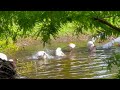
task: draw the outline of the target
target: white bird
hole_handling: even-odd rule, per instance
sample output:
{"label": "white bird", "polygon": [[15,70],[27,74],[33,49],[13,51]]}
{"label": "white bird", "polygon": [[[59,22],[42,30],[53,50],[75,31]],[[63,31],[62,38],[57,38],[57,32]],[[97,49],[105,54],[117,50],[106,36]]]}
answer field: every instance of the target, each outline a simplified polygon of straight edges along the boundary
{"label": "white bird", "polygon": [[38,51],[34,56],[33,54],[34,59],[36,57],[38,59],[47,59],[47,55],[45,51]]}
{"label": "white bird", "polygon": [[8,61],[7,55],[3,54],[5,53],[0,53],[0,59],[7,61]]}
{"label": "white bird", "polygon": [[114,47],[114,43],[118,43],[119,46],[120,41],[120,37],[119,37],[115,39],[113,37],[111,41],[103,45],[102,46],[103,49],[108,49],[112,47],[113,45]]}
{"label": "white bird", "polygon": [[38,51],[35,55],[31,55],[33,56],[28,58],[29,59],[45,59],[43,60],[49,59],[53,59],[53,56],[52,56],[48,54],[44,51]]}
{"label": "white bird", "polygon": [[57,55],[55,56],[66,56],[62,51],[60,47],[59,46],[56,50],[55,54]]}
{"label": "white bird", "polygon": [[89,51],[94,51],[95,50],[95,46],[94,43],[96,39],[96,38],[93,37],[91,41],[88,41],[87,46]]}
{"label": "white bird", "polygon": [[95,46],[93,42],[92,41],[88,41],[87,46],[89,51],[92,51],[93,50]]}
{"label": "white bird", "polygon": [[68,46],[70,47],[70,51],[69,56],[71,56],[74,50],[74,48],[77,46],[73,43],[70,43]]}
{"label": "white bird", "polygon": [[109,42],[105,44],[101,47],[104,49],[108,49],[112,47],[114,43],[113,42]]}
{"label": "white bird", "polygon": [[11,59],[9,59],[6,57],[8,56],[3,53],[0,53],[0,59],[7,61],[13,62],[15,60]]}
{"label": "white bird", "polygon": [[74,49],[76,45],[74,43],[70,43],[69,46],[69,47],[73,49],[73,47]]}
{"label": "white bird", "polygon": [[14,70],[16,67],[16,63],[13,59],[9,59],[6,57],[8,56],[3,53],[0,53],[0,59],[3,60],[11,62],[11,65],[12,63]]}

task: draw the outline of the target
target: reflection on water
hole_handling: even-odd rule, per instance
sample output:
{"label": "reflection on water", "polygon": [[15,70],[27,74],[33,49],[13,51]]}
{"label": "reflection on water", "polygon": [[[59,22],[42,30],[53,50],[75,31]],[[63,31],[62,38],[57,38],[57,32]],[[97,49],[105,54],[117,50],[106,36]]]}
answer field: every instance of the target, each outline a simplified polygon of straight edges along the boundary
{"label": "reflection on water", "polygon": [[[102,78],[102,79],[106,78],[113,79],[116,74],[116,72],[111,72],[111,71],[107,69],[108,64],[106,63],[105,62],[103,59],[110,57],[115,49],[115,48],[107,50],[97,49],[96,52],[91,55],[87,50],[86,47],[82,47],[84,48],[76,48],[74,52],[68,57],[62,59],[54,60],[56,59],[46,60],[27,60],[25,55],[28,52],[24,51],[21,52],[23,56],[22,57],[21,59],[21,54],[17,55],[18,59],[19,57],[18,65],[16,66],[18,66],[17,70],[21,76],[26,76],[27,78],[38,79],[95,79]],[[69,52],[63,49],[64,53],[67,55],[69,55]]]}

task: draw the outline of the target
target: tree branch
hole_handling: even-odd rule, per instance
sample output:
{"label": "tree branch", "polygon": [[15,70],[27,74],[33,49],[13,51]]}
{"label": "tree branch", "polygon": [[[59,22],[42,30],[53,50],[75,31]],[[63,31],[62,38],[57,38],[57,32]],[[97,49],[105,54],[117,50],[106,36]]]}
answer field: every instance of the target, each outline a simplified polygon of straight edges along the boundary
{"label": "tree branch", "polygon": [[93,18],[93,19],[104,24],[105,24],[110,27],[114,29],[115,29],[115,30],[120,32],[120,28],[117,27],[111,24],[103,19],[98,18],[94,17]]}

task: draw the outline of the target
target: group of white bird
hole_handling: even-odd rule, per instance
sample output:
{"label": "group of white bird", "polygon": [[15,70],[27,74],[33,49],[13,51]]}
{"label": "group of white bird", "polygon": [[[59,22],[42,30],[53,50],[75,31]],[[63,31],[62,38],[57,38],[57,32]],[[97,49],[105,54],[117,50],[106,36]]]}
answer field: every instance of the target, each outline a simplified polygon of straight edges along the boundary
{"label": "group of white bird", "polygon": [[[33,56],[26,59],[30,59],[35,60],[33,59],[37,60],[41,60],[39,59],[45,60],[52,59],[56,59],[56,56],[58,58],[59,57],[63,57],[61,58],[66,57],[68,56],[62,51],[62,50],[59,46],[55,51],[55,56],[51,55],[49,52],[48,50],[48,52],[44,51],[38,51],[36,54],[32,55]],[[107,43],[101,46],[103,49],[108,49],[112,47],[114,43],[118,42],[116,43],[120,44],[120,37],[119,37],[115,39],[114,39]],[[96,38],[93,37],[92,40],[88,41],[87,43],[87,47],[89,52],[92,52],[96,50],[96,45],[95,47],[94,43],[96,39]],[[8,59],[7,55],[3,54],[5,53],[0,53],[0,60],[7,61],[12,63],[14,70],[16,67],[16,63],[14,59]],[[71,56],[72,51],[73,51],[76,46],[74,43],[71,43],[67,46],[69,46],[70,52],[69,56]]]}
{"label": "group of white bird", "polygon": [[[58,47],[55,51],[55,56],[48,54],[50,52],[48,50],[48,53],[45,51],[39,51],[33,55],[32,56],[32,57],[27,58],[30,59],[34,59],[32,60],[37,59],[55,59],[61,57],[66,57],[66,55],[62,50],[62,48]],[[70,49],[70,53],[71,53],[73,49],[74,49],[76,45],[73,43],[71,43],[68,45]]]}
{"label": "group of white bird", "polygon": [[[53,56],[49,54],[45,51],[39,51],[31,57],[27,58],[30,59],[54,59],[54,56]],[[87,45],[88,51],[92,52],[92,51],[96,50],[96,45],[95,47],[94,43],[96,39],[96,38],[93,37],[92,40],[88,41]],[[102,48],[105,49],[109,48],[113,46],[113,43],[117,42],[120,43],[120,37],[117,38],[103,45]],[[59,46],[55,51],[55,56],[58,57],[66,57],[66,55]],[[12,59],[8,59],[6,55],[4,53],[0,53],[0,59],[7,61],[14,62],[14,60]],[[71,43],[68,45],[70,49],[70,54],[76,46],[74,43]]]}
{"label": "group of white bird", "polygon": [[[56,59],[57,56],[57,58],[60,57],[67,57],[67,56],[62,50],[59,46],[55,51],[55,56],[53,56],[49,54],[45,51],[39,51],[33,55],[32,56],[32,57],[27,58],[29,59],[33,59],[31,60],[37,59],[35,60],[42,59]],[[92,40],[88,41],[87,45],[88,51],[92,52],[96,50],[96,45],[95,47],[94,43],[96,39],[96,38],[93,37]],[[76,46],[74,43],[69,43],[69,46],[68,44],[70,51],[69,57]],[[49,51],[48,50],[48,52],[49,52]]]}
{"label": "group of white bird", "polygon": [[[55,56],[53,56],[49,54],[45,51],[39,51],[33,55],[32,56],[32,57],[27,58],[30,59],[34,60],[35,59],[36,60],[41,59],[45,60],[43,59],[47,60],[45,59],[55,59],[61,57],[67,57],[67,56],[62,50],[59,46],[55,51]],[[93,38],[90,42],[89,40],[87,44],[88,49],[90,52],[95,50],[95,45],[94,44],[95,40]],[[69,46],[68,44],[70,51],[69,57],[70,56],[76,46],[74,43],[69,43]]]}

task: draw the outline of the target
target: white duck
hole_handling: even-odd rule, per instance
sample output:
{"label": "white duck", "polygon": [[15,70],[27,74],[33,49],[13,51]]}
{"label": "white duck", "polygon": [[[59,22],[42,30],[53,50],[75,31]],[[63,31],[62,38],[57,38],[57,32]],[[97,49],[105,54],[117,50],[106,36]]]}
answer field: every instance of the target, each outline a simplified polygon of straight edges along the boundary
{"label": "white duck", "polygon": [[70,43],[69,46],[71,49],[75,48],[76,45],[74,43]]}
{"label": "white duck", "polygon": [[6,57],[8,56],[3,53],[0,53],[0,59],[3,60],[11,62],[14,68],[16,68],[16,63],[13,59],[9,59]]}
{"label": "white duck", "polygon": [[113,45],[114,47],[114,43],[118,43],[118,47],[120,44],[120,37],[119,37],[115,39],[113,37],[111,41],[107,43],[102,46],[103,49],[108,49],[112,47]]}
{"label": "white duck", "polygon": [[70,54],[68,55],[71,55],[74,50],[74,48],[77,46],[73,43],[71,43],[68,45],[70,48]]}
{"label": "white duck", "polygon": [[7,55],[3,54],[5,53],[0,53],[0,59],[7,61],[8,61]]}
{"label": "white duck", "polygon": [[48,54],[44,51],[38,51],[35,55],[31,55],[33,56],[28,58],[29,59],[37,59],[35,60],[42,59],[44,60],[49,59],[53,59],[53,56],[52,56]]}
{"label": "white duck", "polygon": [[60,47],[59,46],[56,50],[55,54],[57,55],[55,56],[66,56],[62,51]]}
{"label": "white duck", "polygon": [[96,39],[96,38],[93,37],[91,41],[88,41],[87,46],[89,51],[94,51],[96,46],[95,47],[94,43]]}

